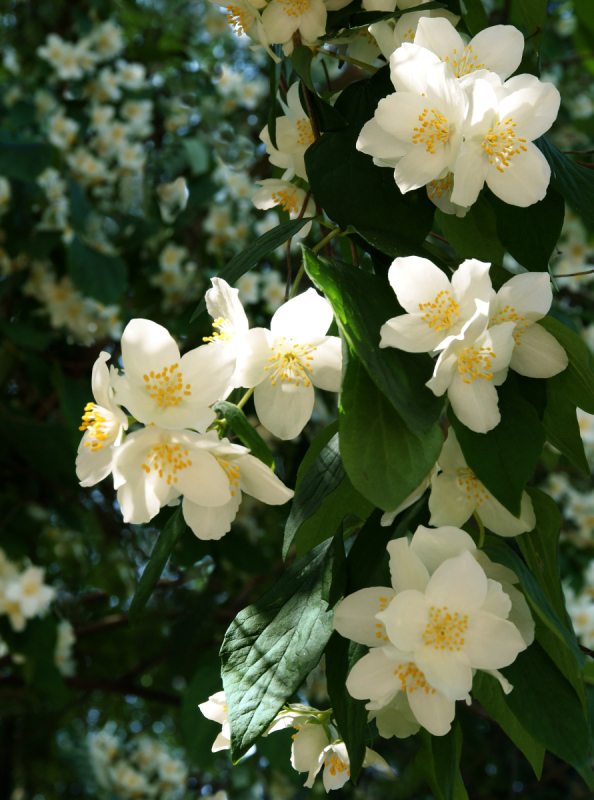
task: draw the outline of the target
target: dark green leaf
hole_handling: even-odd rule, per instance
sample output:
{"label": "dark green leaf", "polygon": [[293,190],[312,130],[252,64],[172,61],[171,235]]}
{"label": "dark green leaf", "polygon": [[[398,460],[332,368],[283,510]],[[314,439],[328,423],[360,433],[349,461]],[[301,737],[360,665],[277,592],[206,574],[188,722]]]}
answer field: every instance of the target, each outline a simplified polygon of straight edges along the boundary
{"label": "dark green leaf", "polygon": [[434,423],[424,438],[419,438],[412,433],[371,379],[367,371],[357,356],[351,350],[341,393],[339,416],[340,444],[344,466],[351,481],[364,497],[384,510],[396,509],[421,483],[429,473],[438,458],[443,442],[443,436],[438,423]]}
{"label": "dark green leaf", "polygon": [[343,739],[346,745],[349,756],[351,780],[356,783],[365,758],[367,717],[366,700],[355,700],[346,689],[346,680],[350,671],[354,665],[367,651],[367,647],[344,638],[335,632],[330,639],[325,651],[325,658],[327,685],[334,716]]}
{"label": "dark green leaf", "polygon": [[314,438],[309,447],[298,468],[296,482],[296,490],[301,482],[319,454],[338,431],[338,420],[335,420],[325,428]]}
{"label": "dark green leaf", "polygon": [[590,226],[594,226],[594,171],[575,163],[552,144],[544,135],[535,142],[547,160],[551,168],[551,183],[565,198],[570,205]]}
{"label": "dark green leaf", "polygon": [[151,596],[172,551],[184,531],[186,525],[184,520],[181,505],[172,514],[159,536],[153,548],[149,562],[141,576],[129,610],[129,619],[131,624],[137,624],[148,601]]}
{"label": "dark green leaf", "polygon": [[547,19],[547,0],[517,0],[518,5],[525,25],[527,29],[527,36],[531,37],[531,40],[537,54],[539,54],[544,34],[545,27]]}
{"label": "dark green leaf", "polygon": [[348,123],[340,112],[324,98],[316,94],[312,94],[311,99],[314,107],[319,129],[323,133],[342,129],[346,127]]}
{"label": "dark green leaf", "polygon": [[202,175],[208,172],[210,162],[209,149],[201,138],[195,137],[193,138],[184,138],[181,140],[192,175],[197,176]]}
{"label": "dark green leaf", "polygon": [[17,635],[14,645],[11,649],[15,652],[21,653],[26,659],[23,670],[25,679],[32,686],[48,698],[54,707],[58,707],[64,704],[69,696],[64,680],[55,663],[54,657],[57,639],[57,625],[56,620],[53,616],[49,615],[44,617],[29,620],[23,633]]}
{"label": "dark green leaf", "polygon": [[545,752],[545,748],[529,734],[507,703],[500,683],[496,678],[482,671],[478,671],[473,681],[472,695],[480,703],[491,718],[497,723],[516,746],[526,756],[533,769],[538,780],[541,776]]}
{"label": "dark green leaf", "polygon": [[547,441],[556,448],[589,477],[590,469],[586,456],[577,418],[576,406],[566,394],[564,377],[556,376],[546,381],[547,389],[547,403],[543,420]]}
{"label": "dark green leaf", "polygon": [[94,298],[107,305],[119,303],[126,288],[128,279],[126,262],[119,258],[106,255],[84,244],[76,234],[68,246],[67,255],[69,274],[74,284],[83,294]]}
{"label": "dark green leaf", "polygon": [[0,142],[0,176],[21,180],[33,180],[44,170],[51,165],[54,150],[49,144],[41,143],[35,143],[9,142]]}
{"label": "dark green leaf", "polygon": [[334,542],[328,540],[295,562],[268,593],[254,604],[240,612],[227,631],[221,650],[223,683],[226,696],[231,734],[231,754],[234,762],[241,758],[269,725],[282,706],[299,687],[319,661],[333,629],[332,614],[323,598],[331,582]]}
{"label": "dark green leaf", "polygon": [[291,56],[291,62],[294,70],[304,83],[312,92],[317,93],[311,77],[311,64],[314,54],[310,48],[304,45],[300,45],[293,49]]}
{"label": "dark green leaf", "polygon": [[464,21],[466,24],[471,35],[474,36],[489,25],[488,19],[482,0],[460,0],[460,7]]}
{"label": "dark green leaf", "polygon": [[460,218],[450,214],[446,214],[438,209],[436,213],[436,219],[449,243],[461,258],[474,258],[487,262],[501,264],[505,250],[497,236],[495,214],[492,207],[487,201],[484,196],[480,196],[476,203],[472,206],[464,217]]}
{"label": "dark green leaf", "polygon": [[274,469],[274,458],[270,450],[258,432],[248,420],[241,408],[234,404],[227,401],[219,401],[214,406],[214,410],[220,412],[240,439],[245,446],[249,448],[252,454],[272,469]]}
{"label": "dark green leaf", "polygon": [[92,207],[87,198],[84,191],[78,182],[71,178],[68,178],[68,189],[71,213],[70,214],[72,224],[75,230],[84,232],[86,227],[88,217],[92,210]]}
{"label": "dark green leaf", "polygon": [[436,800],[469,800],[461,778],[459,765],[462,745],[462,734],[459,723],[455,723],[449,733],[444,736],[431,736],[423,727],[419,732],[421,747],[415,759],[415,766],[423,774],[435,796]]}
{"label": "dark green leaf", "polygon": [[372,117],[380,99],[395,90],[389,80],[389,67],[385,67],[369,80],[363,80],[350,85],[341,94],[334,107],[349,124],[347,128],[328,132],[308,148],[305,155],[307,172],[312,191],[330,217],[345,230],[350,225],[356,228],[370,228],[383,233],[391,240],[411,245],[422,243],[431,228],[434,208],[423,189],[402,195],[394,182],[393,170],[374,166],[372,158],[356,150],[355,144],[363,124]]}
{"label": "dark green leaf", "polygon": [[19,347],[35,350],[42,351],[46,350],[50,343],[51,339],[51,335],[46,331],[39,330],[27,324],[11,321],[0,320],[0,329],[3,333],[6,336]]}
{"label": "dark green leaf", "polygon": [[379,347],[381,326],[389,319],[401,312],[394,293],[386,280],[343,263],[329,260],[304,249],[304,263],[309,276],[318,288],[325,293],[332,306],[338,322],[350,346],[363,362],[376,384],[414,433],[424,435],[439,417],[442,403],[425,385],[432,373],[432,360],[424,354],[410,354],[391,348]]}
{"label": "dark green leaf", "polygon": [[556,392],[562,393],[575,405],[590,414],[594,414],[594,374],[591,363],[589,351],[585,342],[565,325],[549,315],[538,322],[553,335],[565,350],[569,359],[569,365],[564,371],[548,380],[555,388]]}
{"label": "dark green leaf", "polygon": [[502,671],[514,687],[513,691],[504,697],[506,703],[528,733],[545,748],[577,769],[593,789],[589,765],[590,749],[590,737],[589,726],[581,703],[575,691],[538,643],[534,643],[521,653],[513,664]]}
{"label": "dark green leaf", "polygon": [[545,442],[545,433],[535,408],[522,397],[514,377],[510,372],[505,383],[498,388],[501,421],[494,429],[485,434],[475,433],[464,426],[457,418],[452,409],[448,409],[448,415],[467,463],[470,468],[485,486],[512,514],[519,515],[522,495],[526,483],[533,475]]}
{"label": "dark green leaf", "polygon": [[497,235],[501,243],[520,264],[530,271],[548,271],[549,261],[554,251],[562,229],[565,213],[565,204],[562,196],[551,184],[544,199],[525,208],[506,204],[492,193],[488,193],[488,199],[495,213]]}
{"label": "dark green leaf", "polygon": [[[295,235],[309,222],[310,218],[301,218],[303,219],[288,220],[262,235],[249,246],[232,258],[218,276],[231,284],[235,283],[238,279],[272,251]],[[194,320],[206,311],[206,302],[203,298],[198,305],[190,321]]]}

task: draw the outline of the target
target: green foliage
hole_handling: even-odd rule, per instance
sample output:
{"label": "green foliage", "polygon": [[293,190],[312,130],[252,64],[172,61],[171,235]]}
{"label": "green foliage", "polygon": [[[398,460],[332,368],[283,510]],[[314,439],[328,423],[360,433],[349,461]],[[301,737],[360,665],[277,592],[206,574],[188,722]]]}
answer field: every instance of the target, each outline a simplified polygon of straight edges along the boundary
{"label": "green foliage", "polygon": [[0,141],[0,175],[17,180],[25,181],[34,179],[51,164],[53,158],[54,150],[49,144],[37,142],[9,141]]}
{"label": "green foliage", "polygon": [[558,394],[564,395],[571,403],[589,413],[594,413],[594,373],[592,369],[591,358],[587,346],[577,335],[561,322],[560,322],[549,315],[538,322],[552,334],[566,351],[569,361],[569,365],[564,371],[548,380]]}
{"label": "green foliage", "polygon": [[468,796],[460,774],[460,761],[462,746],[462,734],[459,724],[454,724],[450,732],[444,736],[437,737],[429,735],[423,728],[419,733],[421,747],[415,760],[415,765],[424,777],[434,793],[436,800],[468,800]]}
{"label": "green foliage", "polygon": [[457,418],[452,409],[448,409],[448,415],[467,463],[470,468],[493,495],[513,514],[519,516],[522,495],[527,482],[533,474],[541,454],[545,439],[545,434],[536,410],[522,395],[511,373],[504,384],[498,388],[501,422],[486,434],[475,433],[464,426]]}
{"label": "green foliage", "polygon": [[137,624],[147,603],[151,596],[173,549],[186,528],[181,506],[179,506],[170,517],[159,536],[151,554],[151,558],[142,574],[130,606],[129,616],[131,624]]}
{"label": "green foliage", "polygon": [[527,29],[527,35],[530,37],[537,54],[539,54],[544,35],[547,18],[547,0],[516,0],[525,25]]}
{"label": "green foliage", "polygon": [[227,631],[221,650],[223,684],[226,695],[231,735],[231,755],[234,763],[244,755],[317,664],[332,632],[332,614],[324,597],[330,590],[335,541],[323,542],[294,563],[283,575],[274,588],[254,604],[239,613]]}
{"label": "green foliage", "polygon": [[589,477],[590,469],[586,456],[577,418],[576,406],[566,394],[566,379],[561,376],[555,376],[546,380],[547,388],[547,404],[542,422],[545,430],[547,441],[561,452],[577,467]]}
{"label": "green foliage", "polygon": [[488,26],[488,18],[482,0],[460,0],[460,9],[465,23],[470,33],[474,36]]}
{"label": "green foliage", "polygon": [[119,302],[126,288],[128,280],[127,265],[122,259],[104,254],[86,245],[79,237],[75,235],[68,247],[68,267],[70,276],[74,284],[85,294],[95,298],[107,305]]}
{"label": "green foliage", "polygon": [[243,410],[233,403],[226,401],[219,401],[213,406],[214,410],[220,413],[240,439],[244,445],[250,449],[251,454],[266,464],[269,468],[274,469],[274,458],[269,448],[253,425],[248,421]]}
{"label": "green foliage", "polygon": [[482,194],[477,201],[468,211],[464,217],[460,218],[454,215],[444,213],[438,209],[436,213],[436,219],[449,243],[461,258],[474,258],[484,261],[498,264],[502,263],[505,250],[497,235],[495,211]]}
{"label": "green foliage", "polygon": [[316,92],[311,75],[311,64],[314,54],[310,48],[304,45],[299,45],[292,51],[291,58],[292,67],[310,91]]}
{"label": "green foliage", "polygon": [[570,205],[590,226],[594,225],[594,176],[591,169],[575,163],[550,142],[547,136],[542,136],[535,142],[542,152],[551,167],[551,183],[563,196]]}

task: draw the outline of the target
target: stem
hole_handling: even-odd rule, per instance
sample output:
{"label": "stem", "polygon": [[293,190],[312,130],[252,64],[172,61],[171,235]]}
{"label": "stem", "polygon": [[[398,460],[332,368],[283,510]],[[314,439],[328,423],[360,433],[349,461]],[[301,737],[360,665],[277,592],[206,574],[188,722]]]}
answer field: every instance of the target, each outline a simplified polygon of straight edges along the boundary
{"label": "stem", "polygon": [[590,270],[589,270],[581,272],[565,274],[553,275],[554,279],[562,278],[580,276],[586,275],[594,273],[594,269]]}
{"label": "stem", "polygon": [[[288,300],[292,274],[292,263],[290,249],[293,237],[290,237],[286,243],[287,265],[287,278],[284,299],[284,303]],[[299,214],[297,219],[302,219],[311,195],[311,189],[309,189],[305,197]]]}
{"label": "stem", "polygon": [[[316,245],[312,248],[312,252],[316,253],[326,245],[332,239],[341,234],[341,228],[335,228]],[[305,270],[304,263],[303,260],[297,274],[288,299],[292,299],[295,295]]]}
{"label": "stem", "polygon": [[479,539],[478,548],[480,549],[484,546],[485,538],[485,529],[481,519],[476,510],[472,513],[474,517],[477,522],[479,529]]}
{"label": "stem", "polygon": [[244,395],[239,401],[236,405],[240,408],[243,408],[246,403],[253,393],[255,388],[256,387],[251,387],[253,388],[248,389]]}
{"label": "stem", "polygon": [[350,63],[362,69],[364,69],[374,74],[380,69],[372,66],[372,65],[344,55],[338,55],[332,52],[319,47],[312,47],[311,49],[316,51],[326,56],[328,56],[340,61]]}

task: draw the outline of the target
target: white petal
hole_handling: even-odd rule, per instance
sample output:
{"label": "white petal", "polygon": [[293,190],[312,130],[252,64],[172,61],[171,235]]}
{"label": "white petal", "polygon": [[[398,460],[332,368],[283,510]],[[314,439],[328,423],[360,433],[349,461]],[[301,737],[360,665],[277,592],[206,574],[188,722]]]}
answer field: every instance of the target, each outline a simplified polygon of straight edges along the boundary
{"label": "white petal", "polygon": [[376,614],[387,606],[395,594],[391,588],[379,587],[372,587],[357,591],[344,599],[334,614],[334,627],[341,636],[371,647],[377,647],[384,644],[385,629],[383,624],[376,619]]}
{"label": "white petal", "polygon": [[441,63],[439,57],[434,53],[427,49],[419,47],[414,44],[403,43],[390,57],[390,74],[392,82],[397,92],[408,92],[420,97],[424,93],[426,93],[429,82],[430,68]]}
{"label": "white petal", "polygon": [[382,128],[378,123],[375,118],[371,118],[362,128],[356,144],[357,150],[361,151],[369,155],[385,159],[396,159],[402,156],[409,148],[410,144],[404,144]]}
{"label": "white petal", "polygon": [[485,65],[488,69],[496,73],[504,80],[516,70],[520,64],[524,48],[524,37],[516,27],[511,25],[496,25],[487,28],[477,34],[471,41],[473,52],[477,57],[478,62]]}
{"label": "white petal", "polygon": [[433,479],[429,503],[429,509],[431,513],[430,524],[439,528],[443,526],[453,526],[458,527],[464,524],[473,514],[475,507],[475,501],[471,495],[470,499],[463,487],[459,482],[459,477],[454,474],[442,473]]}
{"label": "white petal", "polygon": [[261,423],[272,433],[280,439],[288,440],[297,437],[311,417],[315,400],[313,386],[306,386],[303,382],[298,386],[293,383],[277,380],[274,386],[269,380],[265,380],[256,387],[254,395],[256,412]]}
{"label": "white petal", "polygon": [[240,493],[238,492],[228,503],[214,507],[201,506],[184,497],[182,507],[184,519],[186,523],[200,540],[218,540],[228,532],[235,517],[240,503]]}
{"label": "white petal", "polygon": [[533,378],[548,378],[563,371],[568,366],[568,357],[566,351],[551,334],[538,324],[530,323],[525,329],[517,341],[510,363],[511,368],[520,374]]}
{"label": "white petal", "polygon": [[422,688],[407,694],[411,709],[419,723],[434,736],[441,736],[447,734],[451,728],[451,724],[455,716],[455,702],[436,690],[426,692]]}
{"label": "white petal", "polygon": [[494,533],[506,537],[516,536],[534,529],[536,522],[532,501],[526,492],[522,494],[520,519],[515,517],[497,500],[489,495],[477,509],[479,515],[485,526]]}
{"label": "white petal", "polygon": [[206,292],[205,297],[208,312],[213,319],[222,318],[229,321],[235,330],[237,332],[242,334],[248,330],[249,326],[248,320],[239,297],[239,290],[231,287],[227,282],[220,278],[215,277],[211,279],[212,287]]}
{"label": "white petal", "polygon": [[411,589],[423,592],[427,585],[429,578],[429,573],[417,554],[410,550],[407,537],[402,537],[388,543],[387,547],[390,558],[389,564],[393,589],[396,593]]}
{"label": "white petal", "polygon": [[512,603],[512,607],[508,617],[508,621],[515,625],[518,629],[527,647],[534,641],[535,631],[535,624],[524,594],[510,584],[504,584],[503,589],[509,596]]}
{"label": "white petal", "polygon": [[406,351],[416,353],[433,351],[445,337],[447,329],[436,330],[430,327],[427,321],[423,319],[426,314],[416,313],[414,314],[405,314],[388,320],[381,328],[381,334],[380,347],[392,347]]}
{"label": "white petal", "polygon": [[484,602],[487,594],[488,584],[486,576],[483,569],[469,552],[465,551],[457,557],[449,559],[443,563],[436,569],[427,586],[426,593],[427,605],[439,607],[446,606],[451,610],[466,614],[470,611],[480,608]]}
{"label": "white petal", "polygon": [[425,106],[425,102],[421,96],[407,92],[400,92],[389,95],[380,100],[374,118],[380,127],[392,137],[407,146],[406,153],[412,147],[414,128],[419,126],[419,116],[423,114]]}
{"label": "white petal", "polygon": [[[416,651],[416,663],[424,674],[427,682],[439,692],[443,693],[450,701],[464,699],[470,691],[472,686],[472,670],[463,651],[459,652],[439,649],[431,647],[425,647]],[[411,708],[415,710],[414,706],[411,702]],[[418,691],[411,694],[421,693]]]}
{"label": "white petal", "polygon": [[419,145],[410,149],[397,164],[394,171],[394,177],[399,189],[403,193],[422,187],[439,177],[443,172],[448,170],[450,163],[450,149],[446,145],[436,144],[434,151],[428,152],[422,142]]}
{"label": "white petal", "polygon": [[420,725],[410,707],[408,700],[408,693],[399,691],[389,705],[371,713],[369,719],[375,719],[379,734],[384,738],[390,738],[394,736],[397,738],[405,738],[418,732]]}
{"label": "white petal", "polygon": [[218,506],[228,503],[231,497],[229,480],[225,472],[215,457],[203,449],[197,446],[189,447],[187,459],[192,464],[176,472],[178,491],[194,503],[206,506]]}
{"label": "white petal", "polygon": [[351,696],[357,699],[370,699],[385,703],[400,689],[401,684],[400,680],[395,674],[398,670],[399,663],[389,659],[385,654],[384,648],[374,648],[356,663],[351,670],[347,679],[346,686]]}
{"label": "white petal", "polygon": [[274,336],[283,336],[290,337],[299,342],[305,343],[325,335],[333,320],[333,314],[330,303],[313,289],[308,289],[307,291],[293,298],[279,308],[272,317],[270,329]]}
{"label": "white petal", "polygon": [[87,487],[92,486],[99,482],[109,475],[112,470],[114,455],[114,447],[111,445],[105,446],[98,450],[92,451],[91,446],[85,448],[85,444],[92,441],[86,432],[79,446],[76,461],[76,473],[82,487]]}
{"label": "white petal", "polygon": [[233,375],[234,381],[238,386],[249,388],[256,386],[268,376],[265,369],[271,356],[272,346],[274,342],[274,338],[270,331],[263,328],[254,328],[249,330],[244,339],[245,349]]}
{"label": "white petal", "polygon": [[290,40],[294,32],[298,30],[300,19],[298,16],[291,16],[284,10],[284,6],[281,0],[272,0],[266,7],[262,13],[262,22],[267,41],[271,44],[282,44]]}
{"label": "white petal", "polygon": [[475,203],[488,175],[489,169],[488,158],[479,143],[471,140],[466,143],[464,151],[459,155],[454,167],[455,182],[451,197],[452,202],[458,205],[468,207]]}
{"label": "white petal", "polygon": [[164,367],[179,363],[180,357],[179,349],[170,334],[163,326],[146,319],[133,319],[126,327],[123,332],[121,341],[123,362],[127,377],[140,385],[144,382],[143,375],[149,374],[151,370],[157,373],[161,371]]}
{"label": "white petal", "polygon": [[295,493],[283,484],[270,468],[253,456],[247,455],[238,462],[240,470],[240,478],[239,483],[242,490],[265,503],[273,505],[281,505],[289,501]]}
{"label": "white petal", "polygon": [[412,652],[420,641],[429,618],[425,597],[421,592],[414,590],[407,590],[396,595],[386,610],[377,615],[377,620],[384,623],[391,643],[401,650],[407,652]]}
{"label": "white petal", "polygon": [[510,306],[520,314],[532,313],[543,316],[549,311],[553,298],[549,275],[545,273],[538,273],[530,272],[514,276],[503,285],[497,294],[494,305],[496,311]]}
{"label": "white petal", "polygon": [[320,754],[328,744],[328,738],[324,730],[323,726],[314,724],[306,724],[299,731],[293,740],[291,762],[294,769],[299,772],[309,772],[317,764]]}
{"label": "white petal", "polygon": [[432,529],[420,525],[411,539],[410,548],[419,558],[431,575],[445,560],[457,556],[466,551],[473,553],[477,548],[471,536],[458,527],[444,526]]}
{"label": "white petal", "polygon": [[342,373],[342,345],[339,337],[330,336],[320,343],[316,345],[316,350],[311,352],[313,372],[311,374],[311,380],[314,386],[324,390],[338,392],[340,389]]}
{"label": "white petal", "polygon": [[110,377],[109,370],[106,363],[112,356],[108,352],[102,351],[99,355],[93,366],[91,382],[93,394],[96,404],[107,409],[112,410],[112,406],[110,386]]}
{"label": "white petal", "polygon": [[520,652],[526,649],[526,644],[516,627],[510,622],[499,617],[481,610],[470,616],[464,649],[470,661],[471,666],[478,669],[498,669],[513,663]]}
{"label": "white petal", "polygon": [[498,406],[498,396],[495,388],[490,381],[477,379],[467,384],[458,373],[455,373],[448,390],[448,398],[457,417],[468,429],[481,433],[485,433],[494,428],[499,424],[501,418]]}
{"label": "white petal", "polygon": [[466,259],[456,270],[452,278],[452,287],[460,306],[461,315],[465,320],[471,318],[476,310],[476,298],[486,302],[490,301],[493,292],[491,280],[489,274],[490,264],[476,259]]}
{"label": "white petal", "polygon": [[450,57],[453,50],[463,54],[465,44],[462,38],[451,23],[447,20],[442,18],[430,18],[426,17],[419,20],[414,44],[427,49],[439,56],[440,60],[444,61],[446,57]]}
{"label": "white petal", "polygon": [[319,37],[324,35],[326,26],[327,12],[324,3],[319,0],[310,0],[309,8],[301,17],[299,28],[303,39],[307,41],[314,41]]}
{"label": "white petal", "polygon": [[527,150],[513,155],[506,167],[500,172],[495,165],[491,165],[487,175],[486,182],[495,195],[508,204],[523,207],[529,206],[545,198],[550,179],[550,168],[544,156],[535,146],[528,142],[525,146]]}
{"label": "white petal", "polygon": [[560,93],[552,83],[544,83],[533,77],[522,76],[523,88],[518,88],[519,84],[513,79],[504,86],[508,93],[507,97],[503,99],[500,105],[499,113],[502,120],[512,117],[517,126],[516,136],[532,141],[547,132],[557,117],[560,104]]}
{"label": "white petal", "polygon": [[155,490],[154,483],[145,478],[145,473],[139,469],[140,475],[131,476],[117,491],[117,497],[122,513],[124,522],[130,522],[134,524],[148,523],[160,510],[161,504]]}
{"label": "white petal", "polygon": [[511,601],[508,594],[504,592],[500,583],[494,580],[488,579],[488,587],[487,596],[481,610],[489,613],[503,619],[507,619],[511,609]]}
{"label": "white petal", "polygon": [[428,259],[414,256],[396,258],[392,263],[388,272],[388,278],[400,304],[409,314],[416,314],[423,310],[419,307],[423,304],[435,302],[439,293],[451,292],[452,287],[446,274]]}

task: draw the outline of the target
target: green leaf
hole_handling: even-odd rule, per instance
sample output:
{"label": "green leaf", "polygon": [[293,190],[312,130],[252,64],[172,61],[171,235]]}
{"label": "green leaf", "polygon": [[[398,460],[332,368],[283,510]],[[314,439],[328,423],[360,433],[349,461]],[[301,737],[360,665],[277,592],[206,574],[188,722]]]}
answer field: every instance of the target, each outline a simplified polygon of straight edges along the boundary
{"label": "green leaf", "polygon": [[437,460],[443,443],[443,437],[439,423],[435,423],[423,439],[415,436],[373,382],[359,358],[351,350],[343,381],[339,413],[340,444],[344,466],[351,481],[364,497],[384,510],[396,509],[424,480]]}
{"label": "green leaf", "polygon": [[401,311],[392,288],[385,279],[346,264],[315,255],[304,247],[304,263],[308,274],[316,286],[325,293],[332,306],[338,322],[349,345],[364,363],[374,381],[413,432],[420,435],[427,434],[439,416],[443,401],[424,386],[431,376],[433,369],[432,360],[424,354],[410,354],[396,349],[380,347],[380,330],[383,324]]}
{"label": "green leaf", "polygon": [[436,800],[469,800],[463,784],[459,767],[463,737],[460,725],[456,721],[447,735],[443,736],[432,736],[422,727],[418,734],[421,746],[415,758],[415,767],[423,774],[435,796]]}
{"label": "green leaf", "polygon": [[296,490],[301,482],[319,454],[338,431],[338,420],[334,420],[314,438],[309,447],[298,468],[296,480]]}
{"label": "green leaf", "polygon": [[48,615],[28,620],[25,630],[16,636],[12,651],[20,653],[26,658],[23,671],[26,682],[49,699],[53,707],[60,707],[68,700],[68,691],[63,678],[55,663],[54,657],[57,639],[57,625],[55,617]]}
{"label": "green leaf", "polygon": [[334,540],[323,543],[295,562],[270,591],[254,604],[240,612],[227,631],[221,650],[223,683],[227,702],[231,736],[231,754],[234,763],[241,758],[270,724],[283,705],[299,687],[313,668],[317,665],[333,630],[332,613],[323,599],[331,583]]}
{"label": "green leaf", "polygon": [[162,530],[153,548],[149,562],[141,576],[129,610],[129,620],[132,625],[136,625],[140,619],[143,611],[160,577],[172,551],[185,529],[186,525],[184,520],[181,505],[173,513]]}
{"label": "green leaf", "polygon": [[[464,21],[473,37],[488,26],[488,19],[482,0],[460,0],[460,8]],[[480,256],[475,257],[480,258]]]}
{"label": "green leaf", "polygon": [[539,644],[535,642],[520,654],[514,663],[501,671],[514,687],[513,691],[505,697],[505,702],[528,733],[545,748],[577,769],[587,782],[590,788],[594,787],[589,766],[590,748],[590,730],[583,708],[575,691]]}
{"label": "green leaf", "polygon": [[354,489],[344,470],[339,449],[338,434],[335,434],[315,459],[298,485],[289,517],[286,525],[283,546],[283,558],[285,558],[292,541],[296,540],[297,555],[300,556],[334,534],[341,521],[350,513],[364,520],[374,507]]}
{"label": "green leaf", "polygon": [[106,255],[84,244],[76,234],[68,246],[67,255],[69,274],[74,284],[84,295],[92,297],[107,305],[118,303],[121,299],[127,285],[128,279],[126,262],[119,258]]}
{"label": "green leaf", "polygon": [[474,432],[465,427],[457,418],[452,409],[448,409],[448,415],[467,463],[470,468],[490,492],[514,515],[519,515],[522,495],[527,482],[533,475],[545,442],[545,433],[535,408],[521,396],[515,377],[510,373],[504,384],[498,388],[501,421],[494,429],[484,434]]}
{"label": "green leaf", "polygon": [[594,376],[588,347],[581,338],[562,323],[550,316],[547,316],[538,322],[554,336],[568,354],[569,364],[565,370],[552,378],[548,379],[558,393],[563,393],[575,405],[590,414],[594,414]]}
{"label": "green leaf", "polygon": [[192,175],[197,176],[202,175],[208,172],[210,163],[210,159],[209,150],[205,143],[201,138],[195,137],[189,137],[181,140]]}
{"label": "green leaf", "polygon": [[327,132],[309,147],[305,154],[306,168],[312,191],[330,217],[345,230],[350,225],[356,228],[370,228],[382,233],[389,239],[408,246],[422,243],[431,228],[434,209],[424,189],[402,194],[394,183],[393,170],[375,166],[371,156],[358,152],[355,146],[361,128],[373,115],[380,99],[395,90],[389,80],[389,67],[386,66],[370,79],[353,83],[342,92],[334,107],[349,124],[346,128]]}
{"label": "green leaf", "polygon": [[495,213],[483,194],[477,201],[469,210],[465,216],[461,218],[451,214],[446,214],[438,209],[436,213],[436,219],[449,243],[461,258],[475,258],[486,262],[502,264],[505,249],[497,237]]}
{"label": "green leaf", "polygon": [[0,175],[9,178],[20,180],[33,180],[52,163],[54,150],[49,144],[0,141]]}
{"label": "green leaf", "polygon": [[547,404],[542,422],[545,430],[547,441],[555,447],[589,478],[590,470],[581,435],[575,405],[567,395],[564,386],[565,380],[559,376],[555,376],[546,381],[547,389]]}
{"label": "green leaf", "polygon": [[473,679],[472,695],[483,707],[488,714],[500,727],[527,759],[535,772],[537,779],[541,777],[545,752],[545,747],[528,733],[515,714],[508,705],[500,683],[496,678],[482,671],[478,671]]}
{"label": "green leaf", "polygon": [[230,425],[244,445],[250,449],[252,455],[259,459],[270,468],[274,470],[274,458],[269,448],[258,432],[248,420],[241,408],[234,404],[227,401],[219,401],[213,407],[215,411],[220,412]]}
{"label": "green leaf", "polygon": [[547,19],[547,0],[516,0],[525,25],[527,29],[527,35],[531,40],[537,54],[539,54],[544,34],[545,27]]}
{"label": "green leaf", "polygon": [[551,167],[551,184],[562,194],[569,204],[590,226],[594,226],[594,174],[593,170],[575,163],[552,144],[544,135],[535,141]]}
{"label": "green leaf", "polygon": [[488,193],[488,200],[495,213],[497,235],[501,243],[520,264],[530,271],[548,271],[549,261],[554,251],[562,229],[565,213],[565,204],[562,195],[550,184],[544,199],[525,208],[509,205],[501,200],[492,193]]}
{"label": "green leaf", "polygon": [[[233,257],[217,276],[233,285],[237,280],[271,252],[296,234],[309,222],[311,218],[301,218],[303,219],[288,220],[262,235],[249,246]],[[206,311],[206,302],[204,297],[198,305],[190,321],[193,321]]]}
{"label": "green leaf", "polygon": [[291,56],[291,61],[293,68],[297,74],[310,91],[317,93],[311,77],[311,64],[314,54],[310,48],[304,45],[300,45],[293,49]]}
{"label": "green leaf", "polygon": [[325,668],[328,692],[339,731],[346,745],[349,757],[351,780],[356,783],[365,758],[367,718],[366,701],[354,699],[346,689],[346,680],[354,664],[367,652],[369,648],[344,638],[334,631],[325,650]]}

